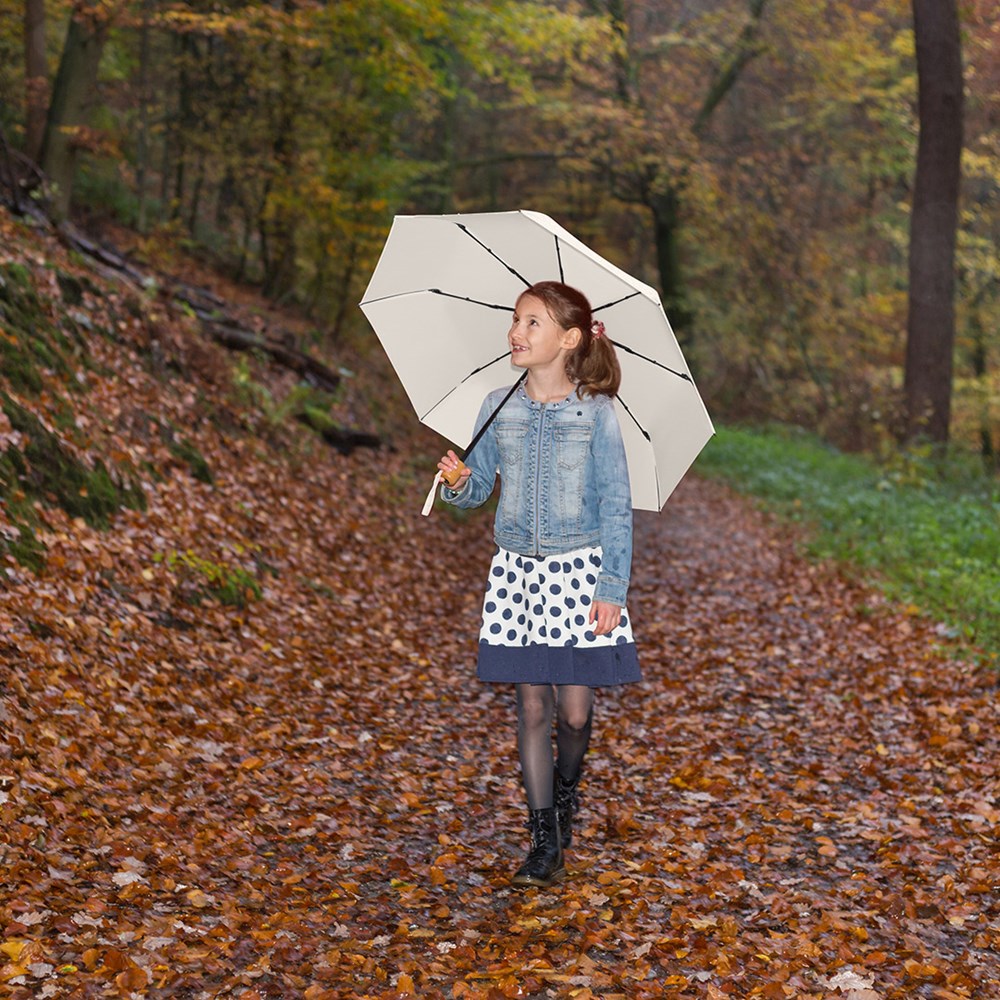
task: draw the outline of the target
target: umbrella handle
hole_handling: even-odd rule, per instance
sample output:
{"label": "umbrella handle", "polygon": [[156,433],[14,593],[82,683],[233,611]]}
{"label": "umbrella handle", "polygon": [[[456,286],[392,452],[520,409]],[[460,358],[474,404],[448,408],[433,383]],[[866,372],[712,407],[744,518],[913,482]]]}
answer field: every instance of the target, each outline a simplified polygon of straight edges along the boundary
{"label": "umbrella handle", "polygon": [[455,485],[466,467],[464,463],[460,461],[457,467],[447,472],[441,473],[441,478],[450,488],[454,488]]}

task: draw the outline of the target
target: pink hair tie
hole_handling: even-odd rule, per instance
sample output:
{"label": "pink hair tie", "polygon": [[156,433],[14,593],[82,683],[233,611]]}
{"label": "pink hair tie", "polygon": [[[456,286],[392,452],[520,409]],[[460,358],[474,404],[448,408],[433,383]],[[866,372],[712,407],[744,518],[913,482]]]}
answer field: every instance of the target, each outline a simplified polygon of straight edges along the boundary
{"label": "pink hair tie", "polygon": [[605,328],[604,323],[598,320],[594,320],[592,324],[591,330],[593,338],[599,338],[605,335]]}

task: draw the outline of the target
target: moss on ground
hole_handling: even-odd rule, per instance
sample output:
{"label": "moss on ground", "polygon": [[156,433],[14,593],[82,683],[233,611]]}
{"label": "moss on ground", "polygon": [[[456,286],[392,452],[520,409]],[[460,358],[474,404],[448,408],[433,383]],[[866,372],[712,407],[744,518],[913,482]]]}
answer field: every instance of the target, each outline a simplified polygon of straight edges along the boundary
{"label": "moss on ground", "polygon": [[93,527],[106,528],[115,512],[122,507],[145,510],[145,497],[139,485],[120,474],[114,475],[100,459],[91,468],[68,451],[57,436],[44,427],[40,420],[5,393],[0,393],[0,405],[15,431],[23,435],[23,447],[10,446],[3,454],[6,472],[3,494],[5,504],[10,504],[10,498],[22,494],[25,498],[61,507],[72,517],[80,517]]}
{"label": "moss on ground", "polygon": [[[21,487],[21,481],[27,470],[23,457],[17,449],[12,448],[0,454],[0,506],[4,511],[6,523],[0,526],[0,555],[9,554],[20,564],[38,572],[44,564],[44,547],[37,537],[39,519],[31,498]],[[0,565],[0,580],[3,580],[3,567]]]}
{"label": "moss on ground", "polygon": [[194,444],[187,437],[178,440],[170,440],[168,446],[172,454],[178,459],[186,464],[194,478],[209,485],[214,484],[214,478],[207,461]]}
{"label": "moss on ground", "polygon": [[45,372],[51,372],[72,389],[79,389],[79,383],[74,376],[74,356],[84,355],[81,341],[75,345],[51,322],[35,289],[28,268],[16,262],[0,263],[0,370],[11,389],[23,395],[38,396],[45,388]]}
{"label": "moss on ground", "polygon": [[[145,509],[145,497],[139,485],[130,476],[98,460],[90,464],[80,461],[59,436],[71,434],[77,425],[74,405],[57,390],[59,382],[70,396],[84,387],[75,374],[81,365],[90,367],[87,338],[71,315],[64,315],[60,321],[70,335],[51,319],[43,296],[36,291],[31,270],[23,262],[0,262],[0,375],[7,391],[0,389],[0,407],[21,439],[0,451],[0,503],[4,516],[0,529],[0,553],[37,572],[44,564],[45,548],[38,538],[41,507],[56,506],[96,527],[106,528],[119,508]],[[72,308],[83,304],[84,293],[97,291],[89,280],[58,271],[56,276],[64,303]],[[14,394],[24,400],[44,397],[47,416],[56,431],[50,431],[36,415],[15,399]]]}

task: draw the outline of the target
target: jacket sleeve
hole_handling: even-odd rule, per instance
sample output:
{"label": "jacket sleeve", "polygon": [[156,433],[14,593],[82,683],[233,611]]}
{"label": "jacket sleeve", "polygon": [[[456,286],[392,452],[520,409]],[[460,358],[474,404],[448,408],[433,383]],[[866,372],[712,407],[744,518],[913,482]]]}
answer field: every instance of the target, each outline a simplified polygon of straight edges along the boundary
{"label": "jacket sleeve", "polygon": [[[445,485],[441,486],[441,498],[459,508],[472,508],[480,506],[491,496],[494,490],[499,466],[499,454],[494,427],[492,425],[483,436],[464,463],[472,470],[472,474],[461,490],[455,491]],[[476,421],[473,438],[493,412],[490,396],[486,396]]]}
{"label": "jacket sleeve", "polygon": [[602,551],[602,565],[595,591],[594,600],[625,607],[631,571],[633,520],[628,468],[624,445],[613,402],[609,401],[598,413],[591,445],[596,471],[596,484],[599,508],[599,532]]}

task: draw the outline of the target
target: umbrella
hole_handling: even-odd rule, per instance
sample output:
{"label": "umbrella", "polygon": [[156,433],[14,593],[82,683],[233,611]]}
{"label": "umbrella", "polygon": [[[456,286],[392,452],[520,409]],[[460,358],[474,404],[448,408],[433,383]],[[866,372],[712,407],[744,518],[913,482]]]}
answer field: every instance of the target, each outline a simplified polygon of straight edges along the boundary
{"label": "umbrella", "polygon": [[633,507],[659,511],[714,431],[655,290],[605,260],[544,214],[525,210],[509,212],[396,217],[360,307],[378,336],[421,421],[460,447],[469,441],[483,399],[490,390],[513,383],[521,371],[511,365],[506,336],[515,301],[526,288],[540,280],[560,280],[583,291],[617,349],[623,377],[616,404],[628,462]]}

